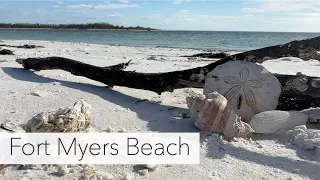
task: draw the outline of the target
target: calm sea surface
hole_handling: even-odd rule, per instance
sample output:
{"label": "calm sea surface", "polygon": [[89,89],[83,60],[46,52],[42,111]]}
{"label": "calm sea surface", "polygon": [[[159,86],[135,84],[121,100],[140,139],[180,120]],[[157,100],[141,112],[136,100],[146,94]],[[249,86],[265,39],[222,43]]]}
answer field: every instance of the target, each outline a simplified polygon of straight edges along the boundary
{"label": "calm sea surface", "polygon": [[320,33],[293,33],[271,32],[226,32],[204,31],[137,31],[115,30],[64,30],[42,29],[0,29],[0,39],[5,40],[36,40],[59,41],[79,42],[99,44],[109,44],[139,46],[153,46],[151,47],[159,46],[170,47],[193,48],[201,49],[224,50],[247,50],[280,44],[295,40],[299,40],[313,37],[320,36]]}

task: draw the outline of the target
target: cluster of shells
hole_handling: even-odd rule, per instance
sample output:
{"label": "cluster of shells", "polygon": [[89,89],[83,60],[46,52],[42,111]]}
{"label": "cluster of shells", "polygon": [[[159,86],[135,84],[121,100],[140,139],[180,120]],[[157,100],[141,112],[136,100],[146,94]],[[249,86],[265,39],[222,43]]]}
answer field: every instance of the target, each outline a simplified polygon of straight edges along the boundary
{"label": "cluster of shells", "polygon": [[31,119],[25,124],[19,125],[16,121],[11,121],[5,122],[1,124],[0,132],[86,132],[90,131],[92,118],[91,111],[91,105],[81,99],[76,101],[72,107],[61,108],[55,111],[49,111],[43,112],[39,114]]}
{"label": "cluster of shells", "polygon": [[262,66],[251,62],[241,61],[231,61],[218,66],[213,70],[207,74],[203,94],[190,93],[186,99],[191,116],[195,119],[195,126],[202,130],[221,133],[230,138],[234,137],[245,136],[253,132],[260,133],[274,133],[282,129],[290,129],[307,122],[308,116],[300,112],[295,112],[275,111],[281,92],[281,85],[277,78],[270,72]]}

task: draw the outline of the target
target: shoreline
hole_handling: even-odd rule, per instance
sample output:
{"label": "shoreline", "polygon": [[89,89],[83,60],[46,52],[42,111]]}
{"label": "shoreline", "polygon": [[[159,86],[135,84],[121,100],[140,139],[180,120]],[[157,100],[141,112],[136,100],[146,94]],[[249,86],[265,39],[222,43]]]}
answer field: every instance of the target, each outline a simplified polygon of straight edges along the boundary
{"label": "shoreline", "polygon": [[146,46],[140,45],[135,45],[117,44],[112,44],[94,43],[81,42],[67,41],[60,41],[42,40],[24,39],[18,39],[20,40],[12,39],[0,39],[0,44],[2,40],[3,41],[22,41],[47,42],[51,42],[70,43],[76,43],[94,45],[101,45],[112,46],[131,47],[135,47],[154,48],[159,48],[178,49],[184,49],[195,50],[203,52],[214,52],[212,53],[220,52],[231,53],[231,54],[244,52],[248,50],[243,50],[225,49],[219,49],[201,48],[196,48],[184,47],[164,46],[159,45],[155,46],[151,46],[145,45]]}

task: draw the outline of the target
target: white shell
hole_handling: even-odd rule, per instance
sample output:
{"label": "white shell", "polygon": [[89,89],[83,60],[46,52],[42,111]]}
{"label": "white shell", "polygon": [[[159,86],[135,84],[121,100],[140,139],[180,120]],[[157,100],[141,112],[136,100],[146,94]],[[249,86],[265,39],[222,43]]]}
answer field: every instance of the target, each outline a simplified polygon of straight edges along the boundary
{"label": "white shell", "polygon": [[[312,129],[307,129],[305,125],[301,125],[303,126],[298,126],[291,130],[286,133],[288,135],[294,136],[293,137],[293,139],[296,145],[303,149],[310,150],[316,150],[316,151],[320,150],[320,149],[317,149],[318,147],[320,148],[320,130]],[[317,155],[319,155],[318,153]]]}
{"label": "white shell", "polygon": [[281,93],[281,85],[276,77],[266,69],[263,67],[254,63],[242,61],[231,61],[218,66],[212,71],[207,75],[204,89],[203,93],[207,96],[209,93],[216,91],[226,97],[228,100],[229,105],[231,105],[235,111],[241,118],[244,122],[249,122],[252,117],[256,114],[262,112],[276,109],[278,102],[279,97]]}
{"label": "white shell", "polygon": [[309,121],[315,123],[319,123],[320,121],[320,108],[310,108],[308,109],[302,110],[301,112],[309,116]]}
{"label": "white shell", "polygon": [[275,133],[280,131],[281,130],[289,130],[294,128],[298,126],[306,124],[307,120],[308,120],[308,116],[303,113],[296,111],[267,111],[255,115],[249,123],[256,133]]}
{"label": "white shell", "polygon": [[82,99],[80,99],[75,102],[73,107],[61,108],[55,111],[46,111],[39,114],[31,119],[24,125],[24,129],[28,132],[86,132],[90,130],[92,118],[91,111],[91,105]]}

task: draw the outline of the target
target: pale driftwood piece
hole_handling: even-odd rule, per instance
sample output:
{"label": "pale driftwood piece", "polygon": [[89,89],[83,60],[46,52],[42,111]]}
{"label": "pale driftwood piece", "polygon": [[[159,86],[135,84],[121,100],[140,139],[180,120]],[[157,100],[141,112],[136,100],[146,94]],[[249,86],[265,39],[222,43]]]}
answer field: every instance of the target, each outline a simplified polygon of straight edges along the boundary
{"label": "pale driftwood piece", "polygon": [[[99,67],[87,64],[71,59],[60,57],[32,58],[22,59],[17,59],[17,62],[21,63],[26,70],[32,69],[38,71],[42,70],[57,69],[64,70],[78,76],[83,76],[93,80],[101,82],[110,86],[122,86],[131,88],[149,90],[160,94],[163,92],[186,87],[203,87],[204,83],[204,78],[197,78],[205,75],[217,66],[226,62],[236,60],[242,60],[260,63],[270,59],[274,59],[287,56],[298,57],[304,60],[315,59],[320,61],[320,56],[318,52],[320,49],[320,37],[319,37],[298,41],[293,41],[286,44],[268,47],[232,55],[205,66],[186,70],[161,73],[142,73],[131,71],[122,71],[130,62],[108,67]],[[294,79],[301,78],[297,76],[275,74],[284,88],[280,98],[279,109],[284,110],[289,107],[292,108],[293,106],[297,109],[320,106],[320,90],[317,84],[319,78],[315,77],[304,77],[301,79],[302,83],[309,87],[308,89],[304,89],[290,83]],[[302,104],[295,105],[299,102]],[[310,104],[310,99],[313,102]]]}

